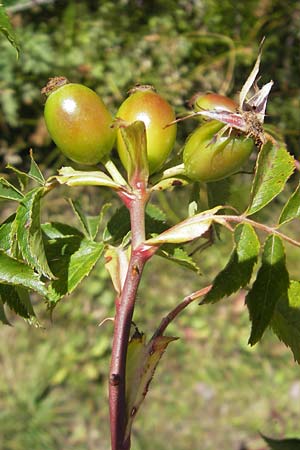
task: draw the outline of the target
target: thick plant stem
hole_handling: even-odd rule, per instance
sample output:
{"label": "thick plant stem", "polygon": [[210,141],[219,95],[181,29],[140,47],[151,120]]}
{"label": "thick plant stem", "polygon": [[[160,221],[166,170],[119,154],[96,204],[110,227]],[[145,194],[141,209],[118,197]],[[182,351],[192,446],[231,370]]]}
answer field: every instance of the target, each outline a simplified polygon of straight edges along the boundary
{"label": "thick plant stem", "polygon": [[109,380],[109,394],[110,416],[111,440],[111,446],[112,450],[130,450],[130,439],[124,440],[126,421],[125,376],[126,378],[126,360],[128,344],[137,290],[141,279],[143,269],[147,259],[143,253],[138,248],[139,244],[145,240],[145,206],[147,199],[145,191],[141,190],[136,192],[127,206],[130,210],[132,238],[132,252],[125,281],[123,287],[119,305],[116,311],[112,352]]}

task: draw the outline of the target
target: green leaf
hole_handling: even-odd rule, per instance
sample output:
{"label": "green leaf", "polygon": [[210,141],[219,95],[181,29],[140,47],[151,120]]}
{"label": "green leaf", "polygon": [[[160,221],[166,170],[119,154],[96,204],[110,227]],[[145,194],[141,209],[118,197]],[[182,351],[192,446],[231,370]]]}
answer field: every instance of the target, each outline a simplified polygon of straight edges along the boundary
{"label": "green leaf", "polygon": [[57,222],[49,222],[51,223],[46,223],[41,225],[41,228],[43,233],[48,240],[74,236],[78,236],[82,238],[83,238],[83,234],[77,229],[76,228],[66,224]]}
{"label": "green leaf", "polygon": [[249,282],[252,274],[253,269],[260,251],[260,243],[254,230],[253,227],[247,224],[241,224],[236,227],[234,235],[235,241],[235,247],[225,268],[214,279],[212,288],[208,294],[204,298],[201,304],[206,303],[214,303],[226,296],[228,296],[235,292],[239,289],[246,286]]}
{"label": "green leaf", "polygon": [[15,219],[15,214],[13,214],[7,218],[0,226],[0,249],[4,250],[6,252],[10,250],[11,246],[11,233],[12,225]]}
{"label": "green leaf", "polygon": [[0,198],[3,198],[9,200],[21,201],[23,197],[23,194],[14,186],[5,179],[1,177],[0,180]]}
{"label": "green leaf", "polygon": [[39,272],[49,278],[53,278],[53,275],[49,267],[45,253],[40,222],[40,202],[44,192],[44,188],[35,188],[26,194],[26,195],[20,204],[17,211],[14,225],[18,242],[18,246],[25,261]]}
{"label": "green leaf", "polygon": [[197,238],[201,237],[210,227],[213,221],[215,221],[219,223],[223,222],[221,218],[219,219],[215,213],[223,207],[219,206],[214,208],[195,215],[187,219],[172,227],[155,237],[149,239],[144,243],[147,245],[154,246],[158,246],[167,243],[181,243],[188,242]]}
{"label": "green leaf", "polygon": [[49,293],[50,301],[54,304],[63,296],[72,292],[78,285],[90,272],[102,254],[104,248],[104,244],[95,242],[80,236],[70,236],[49,241],[46,246],[46,251],[50,266],[54,274],[57,279],[53,280],[49,287]]}
{"label": "green leaf", "polygon": [[249,310],[250,317],[252,324],[251,334],[249,340],[249,344],[253,345],[260,340],[265,330],[270,323],[277,303],[282,295],[286,295],[289,284],[289,278],[285,263],[285,254],[283,245],[281,240],[278,236],[270,235],[265,242],[262,258],[262,263],[254,283],[251,290],[246,297],[246,303]]}
{"label": "green leaf", "polygon": [[69,199],[69,202],[74,212],[79,220],[82,227],[84,233],[86,237],[92,239],[90,240],[94,240],[98,232],[99,226],[101,222],[103,216],[103,212],[102,211],[96,216],[87,216],[84,212],[81,206],[81,204],[79,200],[75,200]]}
{"label": "green leaf", "polygon": [[283,343],[292,350],[295,360],[300,364],[300,281],[291,281],[288,293],[283,295],[280,299],[277,304],[270,324],[274,332]]}
{"label": "green leaf", "polygon": [[300,183],[297,188],[293,194],[291,196],[285,205],[281,213],[280,219],[279,220],[279,224],[283,224],[300,217]]}
{"label": "green leaf", "polygon": [[56,179],[60,184],[65,184],[69,186],[82,186],[86,185],[101,186],[107,187],[118,190],[122,187],[113,181],[110,177],[103,172],[99,171],[77,171],[70,167],[64,167],[59,171],[59,175],[52,178]]}
{"label": "green leaf", "polygon": [[4,252],[0,249],[0,284],[6,284],[11,285],[16,287],[18,286],[26,288],[32,290],[36,292],[42,296],[47,296],[47,290],[44,284],[40,279],[39,275],[33,271],[33,269],[24,263],[16,259],[9,256]]}
{"label": "green leaf", "polygon": [[124,236],[129,232],[130,228],[130,217],[128,209],[124,205],[123,207],[118,208],[109,220],[103,233],[103,240],[106,242],[111,242],[115,244],[120,243]]}
{"label": "green leaf", "polygon": [[9,307],[13,311],[20,316],[26,319],[30,319],[31,316],[35,317],[35,314],[31,304],[29,295],[27,290],[24,289],[24,288],[7,285],[0,285],[0,295],[4,304],[5,302]]}
{"label": "green leaf", "polygon": [[127,355],[126,370],[126,425],[125,440],[130,434],[133,421],[148,391],[148,388],[155,372],[157,366],[163,354],[169,343],[177,339],[173,337],[159,336],[152,340],[147,345],[145,342],[145,337],[139,333],[135,333],[129,343]]}
{"label": "green leaf", "polygon": [[127,151],[128,153],[128,162],[127,169],[129,183],[137,177],[138,180],[147,183],[149,172],[147,153],[147,149],[146,130],[145,125],[143,121],[136,121],[128,125],[125,125],[121,123],[119,129]]}
{"label": "green leaf", "polygon": [[200,274],[200,269],[196,262],[193,259],[183,248],[169,244],[165,244],[157,251],[156,255],[163,257],[184,267],[196,273]]}
{"label": "green leaf", "polygon": [[269,446],[270,449],[275,450],[300,450],[300,439],[295,438],[285,439],[280,439],[278,440],[272,439],[263,435],[262,436],[262,437]]}
{"label": "green leaf", "polygon": [[2,3],[0,3],[0,31],[5,35],[8,40],[16,50],[17,51],[17,55],[19,55],[20,50],[20,46],[17,38],[8,16]]}
{"label": "green leaf", "polygon": [[30,168],[28,174],[29,178],[30,177],[39,183],[39,184],[44,185],[45,183],[45,179],[38,166],[33,157],[33,153],[31,149],[30,154],[31,163]]}
{"label": "green leaf", "polygon": [[256,165],[256,170],[251,192],[250,203],[246,213],[248,215],[254,214],[265,206],[275,198],[283,189],[286,182],[293,172],[295,167],[293,158],[287,151],[284,145],[276,145],[270,142],[264,145],[259,154]]}

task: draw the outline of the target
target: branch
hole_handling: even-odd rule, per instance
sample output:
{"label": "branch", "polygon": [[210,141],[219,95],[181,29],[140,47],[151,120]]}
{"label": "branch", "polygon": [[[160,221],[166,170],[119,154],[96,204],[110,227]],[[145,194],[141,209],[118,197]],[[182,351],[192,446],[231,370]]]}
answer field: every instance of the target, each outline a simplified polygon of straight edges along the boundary
{"label": "branch", "polygon": [[226,222],[246,223],[269,234],[273,234],[277,236],[295,246],[300,247],[300,242],[295,240],[284,234],[278,231],[277,228],[266,225],[255,221],[244,216],[226,215],[218,215],[217,217],[218,219],[222,219]]}
{"label": "branch", "polygon": [[163,318],[159,326],[153,335],[151,339],[151,341],[158,337],[158,336],[162,336],[169,324],[176,318],[178,314],[182,311],[191,303],[196,300],[200,297],[205,295],[211,290],[212,286],[213,285],[209,285],[199,290],[194,292],[183,299],[181,303],[168,313],[168,315]]}

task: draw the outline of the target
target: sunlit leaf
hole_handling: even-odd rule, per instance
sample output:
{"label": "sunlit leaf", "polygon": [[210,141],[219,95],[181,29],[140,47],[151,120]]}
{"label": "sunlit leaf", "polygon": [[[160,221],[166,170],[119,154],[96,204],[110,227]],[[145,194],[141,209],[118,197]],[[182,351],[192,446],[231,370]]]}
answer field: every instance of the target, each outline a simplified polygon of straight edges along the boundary
{"label": "sunlit leaf", "polygon": [[284,145],[274,144],[268,141],[262,148],[257,159],[255,175],[251,191],[250,204],[245,214],[250,215],[255,213],[264,207],[276,197],[283,189],[286,182],[293,172],[295,167],[293,158],[287,151]]}
{"label": "sunlit leaf", "polygon": [[107,175],[103,172],[99,171],[81,171],[75,170],[70,167],[64,167],[59,170],[59,175],[54,177],[60,184],[65,184],[69,186],[82,186],[87,185],[100,186],[112,188],[117,190],[120,189],[120,185],[116,183]]}
{"label": "sunlit leaf", "polygon": [[49,289],[49,296],[52,303],[54,304],[63,296],[72,292],[85,277],[89,275],[94,266],[102,254],[104,248],[103,244],[92,241],[79,235],[55,239],[50,241],[46,245],[46,251],[50,266],[56,279],[51,282]]}
{"label": "sunlit leaf", "polygon": [[288,293],[283,295],[277,303],[270,325],[275,333],[282,342],[292,350],[295,360],[300,364],[300,281],[291,281]]}
{"label": "sunlit leaf", "polygon": [[254,230],[250,225],[244,224],[236,226],[235,233],[235,247],[225,268],[218,274],[213,282],[212,288],[201,303],[214,303],[226,296],[228,296],[235,292],[239,289],[246,286],[249,282],[252,274],[253,269],[260,251],[260,243]]}
{"label": "sunlit leaf", "polygon": [[49,267],[45,253],[40,221],[40,203],[44,192],[44,188],[35,188],[26,194],[19,206],[17,211],[14,225],[19,248],[25,261],[39,272],[49,278],[53,278],[53,275]]}
{"label": "sunlit leaf", "polygon": [[39,275],[35,273],[33,269],[24,263],[16,259],[11,257],[4,252],[0,250],[0,284],[8,284],[14,286],[18,286],[22,287],[27,288],[34,291],[43,296],[47,296],[47,290],[44,284],[40,279]]}
{"label": "sunlit leaf", "polygon": [[293,194],[291,196],[285,205],[282,211],[279,221],[280,224],[283,224],[300,217],[300,183],[297,188]]}
{"label": "sunlit leaf", "polygon": [[36,180],[39,184],[44,185],[45,183],[45,179],[33,157],[33,153],[34,152],[30,151],[30,155],[31,163],[30,168],[28,174],[32,179]]}
{"label": "sunlit leaf", "polygon": [[252,324],[251,334],[249,340],[249,344],[253,345],[260,340],[265,330],[270,323],[277,303],[281,297],[287,293],[289,282],[289,277],[285,263],[285,254],[283,245],[281,240],[278,236],[270,235],[265,242],[262,258],[262,263],[252,288],[246,297],[246,303],[249,310],[250,317]]}
{"label": "sunlit leaf", "polygon": [[153,246],[160,245],[167,243],[182,243],[191,241],[202,236],[210,227],[213,221],[222,222],[221,217],[219,220],[216,214],[218,210],[222,209],[221,205],[214,208],[195,215],[189,218],[170,228],[164,232],[159,235],[145,241],[145,244]]}
{"label": "sunlit leaf", "polygon": [[13,214],[7,218],[0,226],[0,249],[7,251],[11,248],[11,233],[12,225],[15,219],[15,214]]}
{"label": "sunlit leaf", "polygon": [[9,200],[13,200],[18,201],[22,200],[23,196],[23,194],[14,186],[5,179],[1,177],[0,180],[0,198],[3,198]]}
{"label": "sunlit leaf", "polygon": [[18,56],[20,51],[20,46],[17,37],[9,19],[9,18],[2,3],[0,3],[0,32],[4,34],[8,40],[13,46],[16,49]]}
{"label": "sunlit leaf", "polygon": [[165,244],[157,251],[156,255],[163,257],[184,267],[190,270],[199,274],[200,273],[200,269],[198,265],[191,256],[190,257],[185,249],[169,244]]}

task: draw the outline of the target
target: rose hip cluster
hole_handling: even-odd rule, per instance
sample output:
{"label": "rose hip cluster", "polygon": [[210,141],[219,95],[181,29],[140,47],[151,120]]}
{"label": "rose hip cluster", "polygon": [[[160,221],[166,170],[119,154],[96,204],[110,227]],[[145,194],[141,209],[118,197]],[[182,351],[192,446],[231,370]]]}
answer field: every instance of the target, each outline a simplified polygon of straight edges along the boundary
{"label": "rose hip cluster", "polygon": [[[47,97],[44,114],[47,128],[54,142],[67,157],[77,163],[88,165],[95,165],[108,157],[115,144],[122,163],[126,170],[128,166],[128,153],[120,132],[117,127],[112,127],[113,118],[101,99],[94,91],[80,84],[69,83],[63,76],[52,79],[42,91]],[[253,140],[235,132],[222,134],[221,130],[225,125],[215,120],[205,120],[188,138],[182,151],[185,174],[190,180],[208,182],[223,179],[237,171],[249,157],[254,147]],[[129,124],[135,121],[143,121],[146,129],[147,151],[150,174],[158,172],[169,156],[175,144],[177,126],[173,109],[151,86],[137,86],[131,91],[129,96],[121,105],[115,117]],[[216,94],[206,94],[195,97],[193,106],[195,111],[202,109],[235,111],[238,105],[227,97]]]}

